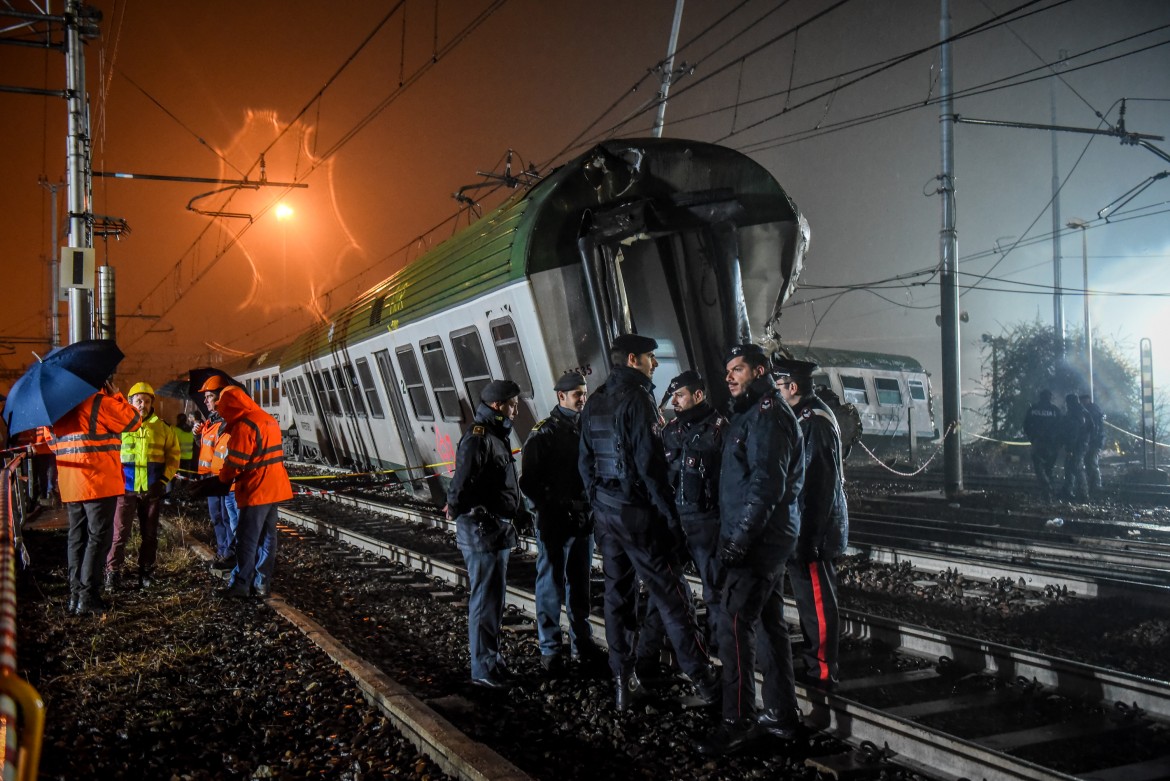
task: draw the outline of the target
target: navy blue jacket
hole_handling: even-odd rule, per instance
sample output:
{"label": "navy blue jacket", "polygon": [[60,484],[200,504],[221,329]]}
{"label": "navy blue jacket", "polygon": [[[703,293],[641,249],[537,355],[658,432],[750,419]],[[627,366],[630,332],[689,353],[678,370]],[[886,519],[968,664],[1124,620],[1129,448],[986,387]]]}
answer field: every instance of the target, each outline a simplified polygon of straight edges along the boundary
{"label": "navy blue jacket", "polygon": [[663,438],[669,470],[669,476],[680,515],[718,512],[719,476],[724,434],[728,421],[705,400],[699,404],[679,414],[663,428]]}
{"label": "navy blue jacket", "polygon": [[1062,438],[1061,410],[1050,402],[1039,401],[1031,406],[1024,420],[1023,429],[1033,446],[1043,448],[1052,448],[1060,445]]}
{"label": "navy blue jacket", "polygon": [[580,416],[556,406],[548,417],[536,424],[525,442],[522,455],[522,467],[519,485],[537,512],[537,525],[542,534],[573,536],[589,533],[591,529],[588,502],[577,464],[580,446]]}
{"label": "navy blue jacket", "polygon": [[589,398],[581,415],[581,437],[578,466],[581,478],[591,503],[597,503],[599,497],[611,506],[631,505],[655,511],[676,526],[679,517],[672,496],[661,433],[661,423],[651,391],[651,380],[633,367],[613,367],[608,378]]}
{"label": "navy blue jacket", "polygon": [[455,469],[447,494],[449,512],[452,517],[469,514],[476,507],[482,507],[493,516],[511,520],[517,517],[520,501],[515,462],[509,443],[511,421],[483,403],[478,406],[474,421],[460,441],[457,450]]}
{"label": "navy blue jacket", "polygon": [[794,552],[800,528],[800,511],[798,501],[805,475],[803,443],[795,415],[765,376],[755,380],[743,395],[732,399],[730,421],[724,436],[720,481],[721,544],[731,541],[749,553],[744,565],[761,570],[773,569],[783,564]]}
{"label": "navy blue jacket", "polygon": [[801,525],[796,557],[803,562],[832,559],[844,553],[848,537],[848,515],[843,483],[840,432],[834,416],[827,404],[812,392],[801,398],[793,410],[799,423],[804,443],[805,481],[800,495]]}

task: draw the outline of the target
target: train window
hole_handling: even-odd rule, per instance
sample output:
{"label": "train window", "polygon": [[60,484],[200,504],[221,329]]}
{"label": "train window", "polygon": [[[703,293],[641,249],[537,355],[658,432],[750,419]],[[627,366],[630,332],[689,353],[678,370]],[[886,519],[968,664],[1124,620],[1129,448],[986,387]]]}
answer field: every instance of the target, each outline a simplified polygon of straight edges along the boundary
{"label": "train window", "polygon": [[415,417],[420,420],[433,420],[434,416],[414,352],[413,347],[409,345],[396,350],[402,380],[410,398]]}
{"label": "train window", "polygon": [[474,404],[478,404],[481,390],[492,381],[491,375],[478,331],[475,326],[450,333],[450,338],[455,358],[464,382],[468,399]]}
{"label": "train window", "polygon": [[519,340],[511,318],[502,318],[489,322],[492,337],[504,377],[517,383],[521,389],[521,397],[531,399],[533,395],[532,386]]}
{"label": "train window", "polygon": [[450,369],[441,341],[437,336],[419,343],[423,361],[442,417],[447,420],[462,420],[462,415],[458,395]]}
{"label": "train window", "polygon": [[290,379],[282,386],[292,405],[295,413],[301,415],[305,414],[305,410],[296,385],[295,380]]}
{"label": "train window", "polygon": [[305,385],[305,380],[299,376],[292,383],[301,394],[301,404],[304,408],[304,415],[312,415],[312,398],[311,387]]}
{"label": "train window", "polygon": [[370,413],[374,418],[384,418],[384,414],[374,383],[368,360],[360,357],[356,362],[357,371]]}
{"label": "train window", "polygon": [[333,377],[327,368],[321,373],[328,396],[331,415],[342,415],[341,406],[337,390]]}
{"label": "train window", "polygon": [[343,406],[346,415],[354,415],[354,408],[351,400],[347,382],[340,367],[334,366],[332,372],[337,388],[337,394]]}
{"label": "train window", "polygon": [[362,391],[358,383],[358,379],[352,364],[346,363],[342,373],[348,380],[348,385],[349,395],[352,400],[354,410],[358,415],[365,416],[366,414],[365,406],[362,397]]}
{"label": "train window", "polygon": [[260,402],[261,406],[270,406],[271,399],[270,390],[270,378],[266,376],[258,379],[262,389]]}
{"label": "train window", "polygon": [[385,296],[380,296],[372,302],[369,321],[369,326],[374,326],[380,324],[385,298]]}
{"label": "train window", "polygon": [[844,397],[844,402],[849,403],[867,405],[869,404],[864,378],[856,376],[852,376],[840,375]]}
{"label": "train window", "polygon": [[283,395],[279,374],[271,375],[273,400],[274,404],[279,404],[279,398]]}
{"label": "train window", "polygon": [[915,401],[926,401],[927,399],[925,384],[922,380],[914,379],[908,379],[907,382],[910,398]]}
{"label": "train window", "polygon": [[889,378],[875,377],[874,380],[878,404],[885,406],[902,406],[902,396],[899,383],[896,378]]}

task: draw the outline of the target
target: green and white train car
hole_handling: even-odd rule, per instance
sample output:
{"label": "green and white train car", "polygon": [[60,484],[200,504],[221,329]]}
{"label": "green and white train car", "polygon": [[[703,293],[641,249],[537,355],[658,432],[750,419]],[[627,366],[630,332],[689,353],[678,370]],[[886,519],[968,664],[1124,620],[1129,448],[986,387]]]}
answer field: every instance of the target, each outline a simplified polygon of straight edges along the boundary
{"label": "green and white train car", "polygon": [[[760,165],[734,150],[705,143],[671,139],[628,139],[605,142],[570,162],[398,272],[295,340],[280,356],[281,381],[303,453],[340,466],[396,468],[404,481],[449,474],[460,433],[469,424],[482,387],[493,378],[511,378],[522,387],[522,405],[514,428],[517,448],[533,425],[555,405],[554,382],[564,372],[579,370],[594,388],[606,378],[608,349],[615,336],[631,331],[652,336],[659,341],[657,384],[661,387],[685,366],[722,379],[724,353],[731,344],[767,334],[794,286],[808,241],[808,225],[780,186]],[[727,391],[718,380],[711,385],[717,403]]]}
{"label": "green and white train car", "polygon": [[921,441],[937,439],[939,433],[935,424],[932,392],[929,375],[920,362],[908,356],[892,354],[819,347],[811,348],[789,347],[795,356],[818,364],[812,384],[830,387],[843,402],[854,404],[860,416],[863,428],[863,441],[873,450],[905,446],[912,426],[916,437]]}

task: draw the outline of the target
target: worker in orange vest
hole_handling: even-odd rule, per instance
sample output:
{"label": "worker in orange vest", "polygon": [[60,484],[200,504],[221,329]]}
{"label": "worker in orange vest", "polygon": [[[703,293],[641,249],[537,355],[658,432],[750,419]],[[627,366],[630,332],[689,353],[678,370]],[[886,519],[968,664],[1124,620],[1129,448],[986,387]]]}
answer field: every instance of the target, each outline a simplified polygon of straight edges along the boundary
{"label": "worker in orange vest", "polygon": [[[222,376],[211,375],[199,390],[210,413],[206,420],[197,422],[192,430],[199,442],[199,449],[197,469],[201,477],[218,476],[222,468],[229,440],[223,418],[217,410],[219,395],[231,383]],[[235,567],[235,541],[239,515],[234,492],[229,492],[225,495],[207,495],[208,508],[216,543],[216,555],[210,569],[220,572],[227,572]]]}
{"label": "worker in orange vest", "polygon": [[101,598],[103,564],[111,544],[113,524],[118,500],[125,493],[120,458],[122,433],[137,431],[143,419],[140,414],[108,380],[103,389],[88,398],[55,423],[50,446],[56,457],[59,492],[67,510],[69,524],[67,550],[70,587],[69,611],[78,615],[105,611],[109,607]]}
{"label": "worker in orange vest", "polygon": [[[224,419],[229,437],[228,450],[218,479],[225,484],[233,483],[240,514],[236,538],[237,560],[226,587],[218,594],[223,597],[246,598],[254,595],[265,596],[270,592],[277,548],[276,541],[277,503],[292,498],[291,484],[284,463],[282,436],[279,424],[240,388],[232,386],[221,390],[217,408]],[[262,540],[267,540],[267,556],[258,566],[257,551]]]}

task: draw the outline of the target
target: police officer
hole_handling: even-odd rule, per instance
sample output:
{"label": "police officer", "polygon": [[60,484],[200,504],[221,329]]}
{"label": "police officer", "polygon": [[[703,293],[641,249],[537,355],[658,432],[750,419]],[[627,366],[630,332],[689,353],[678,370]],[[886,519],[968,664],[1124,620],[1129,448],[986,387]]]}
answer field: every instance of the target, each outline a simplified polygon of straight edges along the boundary
{"label": "police officer", "polygon": [[[717,581],[719,533],[718,486],[723,433],[728,421],[707,401],[705,381],[697,371],[689,370],[672,379],[667,389],[667,396],[677,416],[662,429],[671,486],[685,536],[687,551],[695,565],[703,587],[703,600],[707,607],[707,627],[708,647],[713,650],[717,644],[719,603]],[[662,637],[660,615],[655,604],[651,603],[639,640],[638,669],[649,669],[647,661],[660,650]]]}
{"label": "police officer", "polygon": [[1105,415],[1101,409],[1088,394],[1081,394],[1079,398],[1090,426],[1090,433],[1084,458],[1084,466],[1088,491],[1092,495],[1098,495],[1102,489],[1102,481],[1099,462],[1100,452],[1105,446]]}
{"label": "police officer", "polygon": [[1088,499],[1085,471],[1085,459],[1092,431],[1092,424],[1077,394],[1069,392],[1066,396],[1065,412],[1061,419],[1061,428],[1065,450],[1063,495],[1066,500],[1073,501],[1083,501]]}
{"label": "police officer", "polygon": [[546,418],[537,423],[528,437],[523,448],[520,487],[535,509],[538,547],[535,593],[538,632],[543,668],[554,674],[565,670],[560,619],[562,604],[566,608],[571,642],[578,659],[591,666],[603,664],[606,656],[593,640],[590,622],[590,574],[593,551],[592,522],[588,502],[577,466],[580,438],[580,414],[588,395],[585,379],[579,372],[567,372],[554,384],[558,404]]}
{"label": "police officer", "polygon": [[1042,500],[1051,501],[1054,484],[1054,473],[1057,455],[1061,442],[1061,411],[1052,403],[1053,393],[1048,389],[1042,389],[1038,393],[1036,402],[1029,408],[1023,424],[1023,429],[1031,444],[1031,456],[1033,468],[1040,489]]}
{"label": "police officer", "polygon": [[798,610],[800,625],[805,642],[804,655],[805,664],[804,679],[808,684],[831,690],[838,685],[839,618],[835,559],[845,552],[848,535],[848,514],[843,482],[841,437],[836,419],[828,405],[818,397],[812,386],[812,374],[816,363],[784,359],[773,362],[775,386],[796,416],[804,440],[805,478],[800,495],[801,522],[795,557],[788,562],[787,570]]}
{"label": "police officer", "polygon": [[519,385],[509,380],[494,380],[483,388],[473,422],[460,441],[457,450],[455,469],[448,492],[447,515],[456,521],[457,543],[465,561],[470,582],[468,632],[472,683],[496,691],[508,687],[506,663],[499,649],[499,636],[505,600],[507,562],[511,549],[518,539],[513,523],[520,511],[521,498],[510,440],[513,420],[519,409]]}
{"label": "police officer", "polygon": [[[726,359],[726,379],[731,396],[730,424],[725,432],[720,475],[720,562],[723,572],[719,650],[723,673],[722,724],[697,745],[701,753],[724,754],[739,750],[767,732],[782,738],[793,738],[799,725],[789,638],[783,614],[782,590],[785,564],[795,552],[800,526],[799,498],[804,476],[803,441],[793,412],[776,392],[768,372],[768,359],[759,345],[741,344],[732,349]],[[755,671],[758,631],[763,681],[763,711],[756,713]]]}
{"label": "police officer", "polygon": [[683,670],[697,686],[701,698],[712,702],[718,695],[718,681],[703,646],[690,606],[690,595],[677,552],[681,534],[660,433],[661,424],[651,392],[657,341],[639,334],[622,334],[612,341],[610,376],[589,399],[582,413],[579,470],[594,512],[596,540],[602,552],[605,581],[605,613],[610,665],[616,681],[616,709],[623,712],[643,690],[633,669],[637,579],[641,578],[661,611],[665,627]]}

